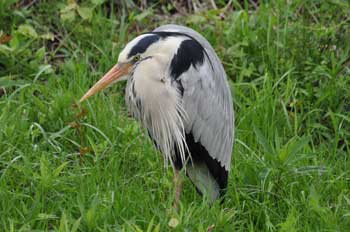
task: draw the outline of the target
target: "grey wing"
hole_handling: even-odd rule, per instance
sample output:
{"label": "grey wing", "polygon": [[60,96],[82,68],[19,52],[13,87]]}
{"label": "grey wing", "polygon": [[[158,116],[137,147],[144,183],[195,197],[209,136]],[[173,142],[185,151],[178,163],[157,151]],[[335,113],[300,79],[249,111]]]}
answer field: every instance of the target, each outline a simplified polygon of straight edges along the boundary
{"label": "grey wing", "polygon": [[164,31],[179,32],[190,36],[199,42],[205,50],[207,55],[204,60],[203,64],[196,67],[191,66],[187,72],[185,72],[179,77],[183,88],[183,105],[187,115],[185,126],[186,133],[192,133],[196,142],[200,142],[206,149],[211,157],[219,161],[224,168],[228,171],[230,170],[231,158],[234,135],[234,114],[231,94],[225,71],[220,61],[213,48],[205,38],[195,31],[187,27],[169,24],[159,27],[154,31]]}

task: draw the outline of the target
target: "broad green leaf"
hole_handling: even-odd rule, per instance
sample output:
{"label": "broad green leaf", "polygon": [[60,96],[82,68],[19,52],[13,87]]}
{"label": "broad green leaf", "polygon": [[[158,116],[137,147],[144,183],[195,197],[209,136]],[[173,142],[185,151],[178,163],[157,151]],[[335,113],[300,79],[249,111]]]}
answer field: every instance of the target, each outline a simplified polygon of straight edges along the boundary
{"label": "broad green leaf", "polygon": [[289,212],[287,217],[285,221],[279,225],[280,227],[280,232],[293,232],[298,231],[294,228],[296,228],[297,220],[297,214],[295,209],[293,207],[292,210]]}
{"label": "broad green leaf", "polygon": [[186,22],[187,20],[187,24],[188,23],[196,24],[206,22],[207,20],[203,15],[193,14],[195,15],[191,15],[187,18]]}
{"label": "broad green leaf", "polygon": [[135,20],[137,21],[141,21],[147,17],[153,14],[153,12],[151,8],[149,9],[142,12],[142,13],[135,16]]}
{"label": "broad green leaf", "polygon": [[36,57],[38,60],[42,60],[44,58],[45,54],[45,47],[42,47],[35,52]]}
{"label": "broad green leaf", "polygon": [[13,49],[9,47],[6,45],[0,44],[0,54],[10,55],[13,50]]}
{"label": "broad green leaf", "polygon": [[154,227],[153,232],[160,232],[160,224],[157,224],[155,228]]}
{"label": "broad green leaf", "polygon": [[87,211],[86,216],[86,220],[88,228],[92,229],[95,225],[95,207],[92,207]]}
{"label": "broad green leaf", "polygon": [[63,212],[62,215],[60,222],[59,232],[65,232],[69,231],[68,224],[68,222],[65,212]]}
{"label": "broad green leaf", "polygon": [[75,12],[73,11],[66,11],[68,12],[63,12],[62,14],[62,11],[60,16],[62,21],[67,22],[72,22],[75,18]]}
{"label": "broad green leaf", "polygon": [[91,0],[92,4],[96,5],[100,5],[104,3],[106,1],[104,0]]}
{"label": "broad green leaf", "polygon": [[289,154],[287,147],[283,147],[285,148],[282,148],[279,152],[278,156],[280,161],[284,162],[288,156]]}
{"label": "broad green leaf", "polygon": [[147,232],[152,232],[152,230],[154,222],[154,217],[153,217],[148,225],[147,230]]}
{"label": "broad green leaf", "polygon": [[75,12],[73,11],[66,11],[68,12],[61,13],[61,18],[63,22],[72,22],[75,18]]}
{"label": "broad green leaf", "polygon": [[74,10],[75,9],[79,6],[77,4],[74,0],[72,1],[68,1],[68,3],[62,10],[61,8],[61,13]]}
{"label": "broad green leaf", "polygon": [[14,36],[9,43],[11,48],[13,49],[17,49],[19,46],[20,42],[18,38],[18,36]]}
{"label": "broad green leaf", "polygon": [[71,229],[71,232],[75,232],[78,231],[82,217],[81,217],[75,221]]}
{"label": "broad green leaf", "polygon": [[65,162],[63,163],[53,171],[53,175],[54,177],[58,177],[62,171],[68,163],[69,162]]}
{"label": "broad green leaf", "polygon": [[139,226],[135,225],[133,225],[133,228],[134,232],[144,232]]}
{"label": "broad green leaf", "polygon": [[92,17],[92,8],[86,7],[78,7],[77,10],[79,14],[83,19],[90,20]]}
{"label": "broad green leaf", "polygon": [[49,40],[54,41],[54,37],[55,38],[53,33],[49,32],[41,35],[40,34],[40,38],[47,40]]}
{"label": "broad green leaf", "polygon": [[17,30],[19,33],[25,36],[33,38],[37,38],[38,36],[37,32],[35,30],[31,25],[27,24],[23,24],[19,26]]}

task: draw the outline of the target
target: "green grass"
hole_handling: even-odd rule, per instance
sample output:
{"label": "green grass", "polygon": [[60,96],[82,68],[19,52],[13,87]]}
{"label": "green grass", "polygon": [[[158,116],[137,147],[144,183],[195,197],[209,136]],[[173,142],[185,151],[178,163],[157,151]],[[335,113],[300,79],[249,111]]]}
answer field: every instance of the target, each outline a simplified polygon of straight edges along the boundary
{"label": "green grass", "polygon": [[55,230],[64,231],[168,231],[170,218],[180,221],[174,231],[205,231],[211,225],[215,225],[214,231],[348,231],[350,227],[350,35],[349,3],[345,1],[274,1],[252,10],[246,0],[241,5],[234,1],[234,11],[227,11],[225,20],[219,20],[218,11],[211,10],[177,19],[179,23],[190,26],[199,31],[210,41],[222,59],[229,77],[234,100],[236,124],[236,136],[228,192],[223,206],[217,203],[210,207],[196,192],[190,182],[186,180],[180,213],[172,211],[173,191],[171,170],[164,170],[162,158],[138,124],[128,116],[124,103],[124,85],[119,85],[107,90],[78,107],[72,106],[93,83],[117,61],[118,53],[126,42],[142,32],[168,22],[171,17],[155,17],[161,4],[154,0],[154,9],[141,13],[135,8],[96,1],[84,1],[69,8],[66,1],[39,1],[32,6],[24,7],[32,1],[5,0],[0,2],[0,148],[0,229],[6,231]]}

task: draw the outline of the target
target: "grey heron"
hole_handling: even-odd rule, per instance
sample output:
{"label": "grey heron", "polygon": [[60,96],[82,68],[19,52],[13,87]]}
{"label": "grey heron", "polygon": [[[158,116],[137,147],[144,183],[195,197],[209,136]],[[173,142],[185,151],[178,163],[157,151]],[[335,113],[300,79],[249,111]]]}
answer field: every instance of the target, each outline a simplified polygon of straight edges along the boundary
{"label": "grey heron", "polygon": [[117,64],[108,71],[80,100],[80,103],[96,93],[118,81],[127,80],[125,97],[129,112],[147,129],[149,135],[164,157],[165,165],[169,164],[174,168],[175,202],[175,208],[180,200],[182,185],[179,179],[179,171],[183,169],[199,193],[207,195],[210,201],[214,201],[225,194],[227,186],[230,167],[234,133],[234,114],[231,93],[224,68],[213,48],[205,38],[197,32],[187,27],[169,24],[157,28],[153,31],[142,34],[129,42],[119,55]]}

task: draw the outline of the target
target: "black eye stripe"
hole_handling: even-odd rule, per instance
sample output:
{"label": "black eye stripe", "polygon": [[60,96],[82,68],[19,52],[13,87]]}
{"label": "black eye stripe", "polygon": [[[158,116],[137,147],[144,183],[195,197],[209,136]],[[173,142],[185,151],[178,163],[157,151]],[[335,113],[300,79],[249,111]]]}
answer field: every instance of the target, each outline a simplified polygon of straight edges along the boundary
{"label": "black eye stripe", "polygon": [[128,58],[130,58],[135,55],[144,53],[150,45],[156,42],[160,39],[160,36],[156,35],[150,35],[143,38],[139,41],[137,43],[135,46],[133,46],[128,55]]}

